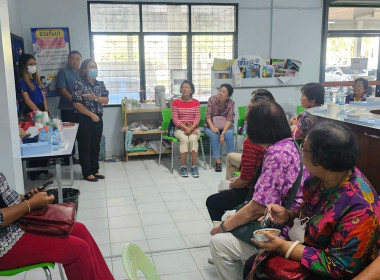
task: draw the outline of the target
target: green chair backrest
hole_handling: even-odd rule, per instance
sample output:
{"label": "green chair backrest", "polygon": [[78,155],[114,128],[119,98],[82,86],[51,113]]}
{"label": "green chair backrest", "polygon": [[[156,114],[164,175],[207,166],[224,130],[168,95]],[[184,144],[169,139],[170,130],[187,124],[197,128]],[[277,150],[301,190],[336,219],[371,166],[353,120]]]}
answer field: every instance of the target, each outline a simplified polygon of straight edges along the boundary
{"label": "green chair backrest", "polygon": [[305,108],[299,105],[297,107],[297,115],[298,115],[305,110]]}
{"label": "green chair backrest", "polygon": [[54,269],[55,265],[55,263],[38,263],[40,264],[36,264],[22,267],[11,269],[4,270],[0,270],[0,276],[11,276],[16,275],[23,272],[38,268],[49,267],[53,269]]}
{"label": "green chair backrest", "polygon": [[199,127],[203,127],[205,123],[205,121],[207,106],[201,106],[200,109],[200,118]]}
{"label": "green chair backrest", "polygon": [[131,280],[137,280],[139,279],[137,274],[138,270],[142,271],[147,280],[160,280],[160,278],[156,271],[155,267],[153,265],[144,253],[140,247],[133,243],[126,243],[123,250],[122,255],[122,261],[124,269]]}
{"label": "green chair backrest", "polygon": [[249,106],[241,106],[239,107],[238,108],[238,113],[239,117],[238,122],[238,127],[239,127],[243,126],[244,122],[244,121],[246,117],[247,107]]}
{"label": "green chair backrest", "polygon": [[161,129],[164,130],[168,130],[169,124],[172,118],[172,109],[170,108],[166,109],[162,109],[161,111],[162,115],[162,120]]}

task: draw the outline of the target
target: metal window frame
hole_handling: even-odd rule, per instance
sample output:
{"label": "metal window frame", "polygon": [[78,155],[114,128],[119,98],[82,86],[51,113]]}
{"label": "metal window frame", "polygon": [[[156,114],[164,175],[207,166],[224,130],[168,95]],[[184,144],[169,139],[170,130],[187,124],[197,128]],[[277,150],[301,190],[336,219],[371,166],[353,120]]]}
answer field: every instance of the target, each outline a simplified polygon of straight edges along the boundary
{"label": "metal window frame", "polygon": [[[138,35],[139,41],[139,48],[140,88],[145,91],[146,87],[146,73],[145,64],[144,41],[145,36],[157,35],[178,36],[187,35],[187,72],[188,80],[192,81],[192,75],[193,71],[192,62],[192,36],[197,35],[232,35],[233,47],[232,53],[233,57],[237,57],[238,49],[238,12],[239,4],[233,3],[193,3],[185,2],[181,3],[165,2],[136,2],[114,1],[88,1],[87,3],[88,25],[90,54],[91,58],[94,58],[94,50],[93,35],[124,35],[128,36],[133,35]],[[125,5],[139,5],[139,14],[140,28],[139,32],[91,32],[91,21],[90,6],[93,4],[111,4],[116,5],[120,4]],[[142,7],[144,5],[160,5],[183,6],[188,6],[188,32],[143,32]],[[191,19],[191,6],[232,6],[235,10],[235,30],[232,32],[192,32]]]}
{"label": "metal window frame", "polygon": [[[335,0],[324,0],[323,7],[322,37],[322,52],[320,63],[320,75],[319,80],[323,85],[325,81],[326,52],[327,38],[338,37],[379,37],[379,49],[377,70],[377,74],[376,81],[380,81],[380,29],[378,30],[328,30],[328,22],[329,8],[331,7],[335,8],[340,7],[344,8],[355,7],[361,8],[366,7],[380,7],[380,4],[370,4],[364,3],[364,4],[348,2],[334,4]],[[380,96],[380,86],[377,84],[375,96]]]}

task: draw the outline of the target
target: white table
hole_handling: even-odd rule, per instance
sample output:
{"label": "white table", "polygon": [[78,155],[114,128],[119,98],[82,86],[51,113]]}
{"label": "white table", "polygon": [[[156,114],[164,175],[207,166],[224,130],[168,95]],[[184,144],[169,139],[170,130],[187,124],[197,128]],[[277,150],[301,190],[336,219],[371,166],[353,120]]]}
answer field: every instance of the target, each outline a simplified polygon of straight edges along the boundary
{"label": "white table", "polygon": [[21,156],[23,168],[24,183],[27,179],[27,172],[30,171],[46,170],[49,167],[27,167],[26,164],[28,160],[39,159],[55,159],[56,178],[58,190],[58,204],[63,202],[62,188],[61,159],[64,158],[69,158],[70,165],[70,169],[71,187],[73,184],[73,165],[72,152],[75,141],[76,136],[78,129],[78,124],[75,124],[75,126],[69,127],[64,127],[62,132],[63,137],[67,142],[65,147],[50,153],[39,154],[30,156]]}

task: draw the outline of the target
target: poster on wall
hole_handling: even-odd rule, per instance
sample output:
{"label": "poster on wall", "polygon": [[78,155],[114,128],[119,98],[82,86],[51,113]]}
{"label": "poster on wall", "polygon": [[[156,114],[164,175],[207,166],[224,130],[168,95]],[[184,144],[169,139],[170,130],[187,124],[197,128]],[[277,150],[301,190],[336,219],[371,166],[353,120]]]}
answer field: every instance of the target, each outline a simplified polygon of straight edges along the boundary
{"label": "poster on wall", "polygon": [[10,35],[11,37],[11,41],[12,53],[14,70],[14,74],[15,82],[17,82],[18,72],[18,61],[21,55],[25,53],[23,38],[11,33]]}
{"label": "poster on wall", "polygon": [[33,48],[34,55],[37,62],[37,67],[41,81],[45,87],[45,92],[55,91],[56,87],[56,77],[59,70],[66,66],[68,55],[70,51],[69,36],[69,29],[66,27],[56,27],[54,28],[31,28]]}

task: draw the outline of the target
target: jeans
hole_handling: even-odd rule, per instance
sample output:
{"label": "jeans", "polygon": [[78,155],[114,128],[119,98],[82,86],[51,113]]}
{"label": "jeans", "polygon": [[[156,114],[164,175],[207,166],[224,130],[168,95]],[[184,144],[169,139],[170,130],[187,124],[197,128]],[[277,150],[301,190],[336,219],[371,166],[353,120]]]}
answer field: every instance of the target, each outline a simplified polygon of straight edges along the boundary
{"label": "jeans", "polygon": [[[212,132],[208,127],[204,127],[204,132],[210,140],[211,150],[213,159],[216,159],[220,158],[220,144],[219,142],[220,132],[216,133]],[[225,132],[224,138],[226,145],[227,150],[227,154],[233,152],[234,152],[234,138],[233,134],[234,132],[234,128],[232,125],[229,130]]]}

